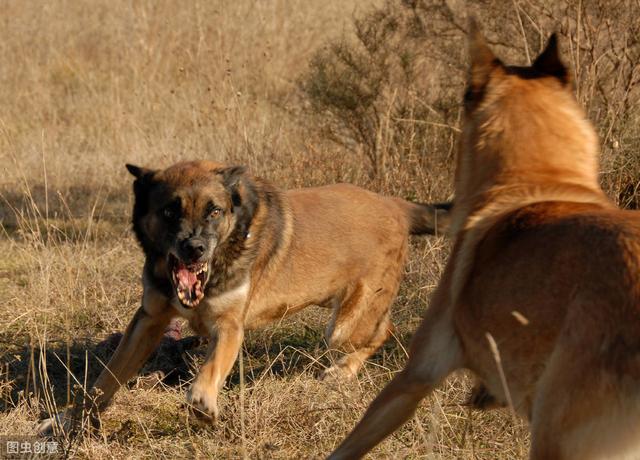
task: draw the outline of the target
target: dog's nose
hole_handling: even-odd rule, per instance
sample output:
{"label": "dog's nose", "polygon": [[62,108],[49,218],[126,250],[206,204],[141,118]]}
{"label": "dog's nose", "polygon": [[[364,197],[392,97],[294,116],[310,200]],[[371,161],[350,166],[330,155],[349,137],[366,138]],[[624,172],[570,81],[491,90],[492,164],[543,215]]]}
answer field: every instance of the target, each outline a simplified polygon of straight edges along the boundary
{"label": "dog's nose", "polygon": [[182,241],[181,246],[183,252],[187,258],[194,261],[200,258],[205,252],[205,246],[203,242],[199,240],[195,239],[188,239]]}

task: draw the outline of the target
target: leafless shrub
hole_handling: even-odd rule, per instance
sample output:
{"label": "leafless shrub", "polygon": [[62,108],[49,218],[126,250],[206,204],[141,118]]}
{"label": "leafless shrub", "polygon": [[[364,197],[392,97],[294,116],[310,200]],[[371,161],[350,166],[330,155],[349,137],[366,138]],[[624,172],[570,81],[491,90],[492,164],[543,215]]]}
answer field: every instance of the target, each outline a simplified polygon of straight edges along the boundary
{"label": "leafless shrub", "polygon": [[[418,163],[426,168],[438,168],[440,177],[450,171],[451,134],[456,132],[459,119],[459,100],[464,83],[466,9],[456,1],[444,2],[432,0],[387,0],[382,6],[355,19],[355,40],[344,38],[332,42],[315,55],[301,85],[329,138],[362,153],[371,165],[371,176],[387,174],[412,155],[418,155]],[[638,127],[640,90],[640,21],[640,4],[627,0],[612,2],[597,0],[583,2],[536,0],[521,2],[475,2],[469,10],[480,18],[490,42],[506,60],[527,64],[542,47],[551,31],[557,31],[561,36],[566,60],[573,66],[576,95],[599,130],[603,149],[603,186],[624,207],[638,207],[637,191],[640,179],[640,148]]]}
{"label": "leafless shrub", "polygon": [[[375,178],[386,177],[408,167],[413,171],[418,169],[428,173],[425,182],[438,183],[441,178],[440,188],[447,189],[445,182],[449,179],[451,152],[458,114],[456,91],[448,85],[442,86],[429,75],[428,69],[441,68],[442,74],[447,64],[437,61],[438,56],[430,52],[428,45],[431,35],[443,31],[424,21],[423,13],[409,2],[387,1],[383,6],[355,19],[355,39],[343,38],[330,43],[312,58],[308,72],[301,81],[301,87],[306,95],[314,112],[318,114],[326,136],[353,151],[362,154],[367,160],[370,176]],[[438,169],[437,179],[431,172]]]}

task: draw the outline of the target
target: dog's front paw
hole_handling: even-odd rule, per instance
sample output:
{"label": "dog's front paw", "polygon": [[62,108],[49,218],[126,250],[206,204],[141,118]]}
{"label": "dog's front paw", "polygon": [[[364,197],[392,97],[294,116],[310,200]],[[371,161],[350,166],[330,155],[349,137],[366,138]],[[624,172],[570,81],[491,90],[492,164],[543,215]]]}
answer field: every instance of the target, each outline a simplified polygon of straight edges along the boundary
{"label": "dog's front paw", "polygon": [[69,419],[65,419],[65,412],[59,412],[52,417],[42,420],[39,424],[36,430],[37,435],[41,437],[50,437],[70,431],[71,425]]}
{"label": "dog's front paw", "polygon": [[199,418],[211,422],[215,422],[218,418],[219,412],[217,402],[217,393],[210,385],[206,385],[196,380],[188,391],[186,396],[187,402],[195,415]]}
{"label": "dog's front paw", "polygon": [[49,418],[42,420],[38,425],[36,429],[37,435],[43,437],[61,436],[70,437],[74,437],[81,432],[89,434],[94,434],[100,427],[100,420],[96,414],[86,411],[81,411],[73,407],[61,412],[60,412]]}
{"label": "dog's front paw", "polygon": [[506,407],[506,404],[500,402],[490,393],[488,388],[484,384],[480,383],[474,386],[466,405],[468,405],[475,409],[482,410],[488,410],[496,408]]}
{"label": "dog's front paw", "polygon": [[346,365],[339,363],[323,370],[319,378],[322,382],[323,381],[330,383],[334,383],[347,382],[356,379],[356,373],[350,368]]}

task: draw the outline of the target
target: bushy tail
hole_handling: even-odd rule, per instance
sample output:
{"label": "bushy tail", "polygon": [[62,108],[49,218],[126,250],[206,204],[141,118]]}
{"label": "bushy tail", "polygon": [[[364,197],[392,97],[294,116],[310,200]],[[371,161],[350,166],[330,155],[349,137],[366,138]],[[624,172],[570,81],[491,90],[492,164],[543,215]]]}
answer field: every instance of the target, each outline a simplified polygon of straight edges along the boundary
{"label": "bushy tail", "polygon": [[403,201],[403,206],[407,212],[409,223],[409,232],[413,235],[421,235],[426,234],[437,235],[446,234],[449,228],[450,222],[450,211],[453,205],[453,202],[427,204],[425,203],[414,203]]}

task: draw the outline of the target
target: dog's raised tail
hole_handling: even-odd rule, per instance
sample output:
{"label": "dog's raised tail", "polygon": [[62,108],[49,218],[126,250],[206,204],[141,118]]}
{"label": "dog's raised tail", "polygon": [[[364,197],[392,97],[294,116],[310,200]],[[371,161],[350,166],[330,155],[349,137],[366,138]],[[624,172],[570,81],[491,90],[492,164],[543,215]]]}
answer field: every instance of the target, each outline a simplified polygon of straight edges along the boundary
{"label": "dog's raised tail", "polygon": [[447,233],[450,225],[450,211],[453,205],[453,202],[435,203],[415,203],[404,201],[404,206],[407,212],[409,223],[409,232],[413,235],[422,235],[426,234],[435,235],[442,235]]}

